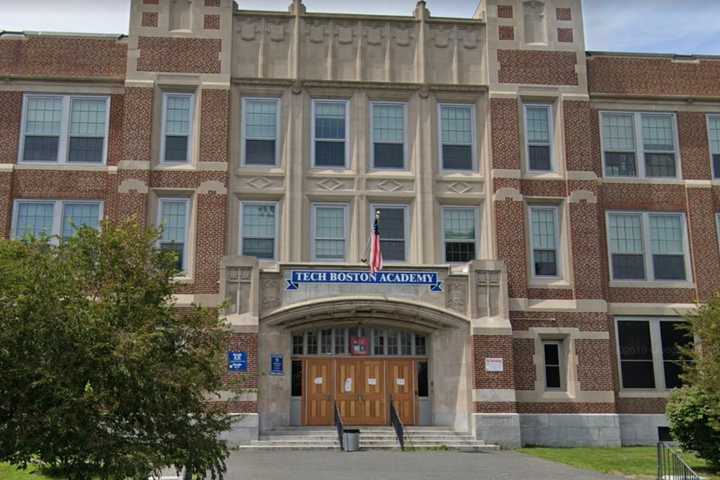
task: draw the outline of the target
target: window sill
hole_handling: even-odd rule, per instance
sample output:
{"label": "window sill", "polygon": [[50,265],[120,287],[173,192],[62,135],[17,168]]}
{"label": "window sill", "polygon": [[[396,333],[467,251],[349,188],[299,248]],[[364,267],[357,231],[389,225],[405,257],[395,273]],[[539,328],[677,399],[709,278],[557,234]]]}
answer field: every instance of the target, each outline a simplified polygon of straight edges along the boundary
{"label": "window sill", "polygon": [[624,280],[620,281],[616,280],[612,280],[608,283],[610,288],[646,288],[669,289],[693,289],[697,286],[692,282],[684,281],[664,281]]}
{"label": "window sill", "polygon": [[571,288],[572,286],[570,282],[566,280],[553,278],[551,279],[533,278],[528,282],[528,287],[533,288],[563,289]]}
{"label": "window sill", "polygon": [[336,175],[341,174],[350,175],[354,175],[355,173],[351,168],[343,166],[334,167],[326,166],[312,166],[309,171],[312,174],[323,174]]}
{"label": "window sill", "polygon": [[566,178],[560,172],[556,171],[524,171],[522,174],[522,179],[541,180],[563,180]]}
{"label": "window sill", "polygon": [[193,171],[197,169],[195,165],[189,162],[160,162],[153,166],[153,170],[189,170]]}
{"label": "window sill", "polygon": [[573,400],[576,398],[566,391],[560,390],[544,390],[540,392],[540,400]]}
{"label": "window sill", "polygon": [[194,283],[194,279],[192,276],[182,275],[181,276],[177,276],[172,278],[171,283],[177,285],[186,285]]}
{"label": "window sill", "polygon": [[679,177],[615,177],[603,175],[602,181],[605,183],[625,183],[658,184],[684,184],[684,180]]}
{"label": "window sill", "polygon": [[622,389],[618,394],[619,398],[668,398],[672,395],[672,390],[650,389]]}
{"label": "window sill", "polygon": [[278,165],[262,165],[246,164],[242,164],[237,170],[237,174],[253,172],[252,173],[258,172],[267,173],[276,173],[281,174],[285,171]]}

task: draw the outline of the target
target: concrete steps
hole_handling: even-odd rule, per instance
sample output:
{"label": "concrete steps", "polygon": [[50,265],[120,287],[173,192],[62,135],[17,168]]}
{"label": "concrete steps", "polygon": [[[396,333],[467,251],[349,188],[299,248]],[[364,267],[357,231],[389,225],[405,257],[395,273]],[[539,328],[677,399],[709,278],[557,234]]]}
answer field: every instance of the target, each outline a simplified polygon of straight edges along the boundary
{"label": "concrete steps", "polygon": [[[336,429],[329,427],[298,427],[280,429],[267,432],[257,440],[248,445],[244,445],[237,447],[242,450],[340,450]],[[498,450],[498,446],[486,444],[482,441],[476,440],[471,433],[456,432],[444,427],[407,427],[405,438],[405,449],[436,449],[475,452],[482,452]],[[391,450],[400,448],[394,430],[389,427],[358,427],[360,431],[360,448],[364,450]]]}

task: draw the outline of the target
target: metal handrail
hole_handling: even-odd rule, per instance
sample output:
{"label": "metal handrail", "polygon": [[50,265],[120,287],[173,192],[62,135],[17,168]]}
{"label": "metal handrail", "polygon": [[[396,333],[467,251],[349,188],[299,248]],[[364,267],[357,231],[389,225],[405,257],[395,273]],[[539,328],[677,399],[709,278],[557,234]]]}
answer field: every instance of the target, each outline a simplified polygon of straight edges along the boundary
{"label": "metal handrail", "polygon": [[688,466],[676,451],[674,451],[670,445],[664,442],[658,442],[657,447],[657,480],[699,480],[702,478]]}
{"label": "metal handrail", "polygon": [[334,402],[334,419],[335,425],[338,435],[341,451],[344,447],[343,441],[344,427],[340,411],[338,407],[337,402]]}
{"label": "metal handrail", "polygon": [[396,409],[393,399],[391,397],[390,402],[390,420],[392,425],[394,429],[399,443],[402,451],[404,450],[405,436],[404,431],[404,427]]}

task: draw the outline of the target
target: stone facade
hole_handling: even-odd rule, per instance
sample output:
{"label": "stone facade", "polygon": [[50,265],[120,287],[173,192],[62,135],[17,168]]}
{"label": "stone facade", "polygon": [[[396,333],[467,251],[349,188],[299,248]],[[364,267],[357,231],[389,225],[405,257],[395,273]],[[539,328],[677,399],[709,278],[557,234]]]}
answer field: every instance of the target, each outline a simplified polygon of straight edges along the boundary
{"label": "stone facade", "polygon": [[[0,144],[0,238],[12,237],[17,200],[102,200],[105,217],[113,221],[133,218],[147,225],[155,225],[162,198],[177,195],[190,201],[188,269],[177,285],[177,304],[226,305],[233,336],[229,350],[249,353],[248,372],[242,375],[228,374],[220,399],[236,422],[228,438],[241,443],[257,437],[258,432],[292,423],[291,375],[270,376],[270,353],[284,355],[289,373],[293,333],[309,326],[337,327],[363,322],[421,332],[430,338],[429,420],[508,447],[529,444],[561,446],[653,443],[664,420],[667,391],[622,389],[615,327],[618,318],[671,319],[716,292],[720,275],[716,214],[720,209],[720,186],[713,180],[709,115],[719,112],[716,58],[586,53],[580,0],[482,0],[473,18],[434,18],[422,0],[409,17],[340,16],[311,13],[297,0],[283,13],[240,11],[231,0],[133,0],[128,37],[4,33],[0,38]],[[35,94],[109,97],[106,162],[96,165],[22,162],[24,99]],[[687,224],[688,282],[619,282],[611,279],[606,219],[609,210],[684,213]],[[386,269],[437,273],[444,284],[441,294],[416,286],[305,286],[297,293],[285,289],[293,269],[363,271],[374,204],[403,205],[407,211],[406,262]],[[622,179],[603,175],[602,111],[673,113],[679,174],[674,179]],[[342,168],[313,167],[313,100],[347,100],[347,162]],[[371,102],[398,102],[405,105],[405,168],[392,170],[372,168]],[[244,102],[249,98],[274,99],[279,107],[275,165],[244,165]],[[471,106],[474,168],[459,172],[442,168],[437,113],[444,103]],[[312,211],[316,203],[342,204],[347,207],[346,255],[343,263],[314,262]],[[163,163],[164,99],[167,92],[193,93],[189,159],[183,166]],[[533,276],[530,209],[544,204],[557,208],[560,275],[550,280]],[[242,256],[242,207],[249,202],[271,203],[277,207],[275,259],[268,261]],[[463,206],[477,210],[476,261],[458,266],[445,262],[442,208]],[[529,168],[525,106],[546,105],[551,117],[551,171],[540,173]],[[547,341],[562,343],[563,389],[547,390],[543,348]],[[501,371],[490,371],[489,363],[503,362]]]}

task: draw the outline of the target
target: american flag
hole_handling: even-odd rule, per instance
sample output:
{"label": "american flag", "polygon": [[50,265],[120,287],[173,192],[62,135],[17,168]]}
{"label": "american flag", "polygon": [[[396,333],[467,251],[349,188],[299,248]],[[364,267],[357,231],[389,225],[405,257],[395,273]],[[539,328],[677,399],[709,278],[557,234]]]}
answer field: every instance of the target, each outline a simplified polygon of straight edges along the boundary
{"label": "american flag", "polygon": [[377,211],[371,234],[371,246],[369,264],[371,272],[374,273],[382,270],[383,266],[383,260],[381,248],[379,225],[380,211]]}

